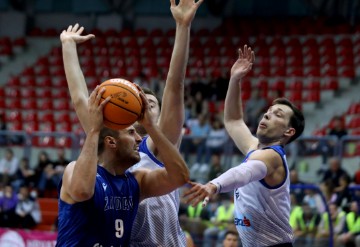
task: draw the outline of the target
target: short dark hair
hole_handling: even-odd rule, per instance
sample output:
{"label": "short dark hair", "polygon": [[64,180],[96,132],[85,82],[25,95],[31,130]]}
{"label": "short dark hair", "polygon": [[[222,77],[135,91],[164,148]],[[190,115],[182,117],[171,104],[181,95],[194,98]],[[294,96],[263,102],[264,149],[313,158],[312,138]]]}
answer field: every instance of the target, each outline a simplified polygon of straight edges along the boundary
{"label": "short dark hair", "polygon": [[292,102],[285,98],[276,98],[272,103],[273,105],[278,104],[286,105],[286,106],[290,107],[293,112],[293,114],[290,119],[290,126],[294,128],[295,130],[295,134],[291,137],[287,143],[288,144],[295,140],[296,139],[302,134],[305,127],[305,121],[303,113],[295,106]]}
{"label": "short dark hair", "polygon": [[227,235],[234,235],[238,237],[239,237],[239,236],[238,232],[232,230],[228,230],[225,232],[224,239],[225,239]]}
{"label": "short dark hair", "polygon": [[158,98],[154,91],[153,91],[149,88],[145,87],[141,87],[141,88],[145,94],[149,94],[154,96],[157,100],[159,104],[159,108],[161,111],[161,99]]}
{"label": "short dark hair", "polygon": [[98,146],[98,155],[102,154],[105,148],[105,144],[104,141],[106,136],[110,136],[116,138],[118,137],[119,133],[118,131],[105,127],[103,127],[100,132]]}

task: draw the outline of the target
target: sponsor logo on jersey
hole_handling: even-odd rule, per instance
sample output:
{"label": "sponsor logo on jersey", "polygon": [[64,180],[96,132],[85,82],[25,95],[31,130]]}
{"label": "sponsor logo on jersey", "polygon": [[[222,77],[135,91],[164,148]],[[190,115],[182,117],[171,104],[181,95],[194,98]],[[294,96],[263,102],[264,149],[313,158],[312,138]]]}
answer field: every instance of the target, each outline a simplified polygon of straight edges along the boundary
{"label": "sponsor logo on jersey", "polygon": [[236,213],[236,216],[234,220],[234,225],[235,223],[236,227],[240,227],[243,230],[252,230],[252,220],[251,215],[245,215],[238,213]]}

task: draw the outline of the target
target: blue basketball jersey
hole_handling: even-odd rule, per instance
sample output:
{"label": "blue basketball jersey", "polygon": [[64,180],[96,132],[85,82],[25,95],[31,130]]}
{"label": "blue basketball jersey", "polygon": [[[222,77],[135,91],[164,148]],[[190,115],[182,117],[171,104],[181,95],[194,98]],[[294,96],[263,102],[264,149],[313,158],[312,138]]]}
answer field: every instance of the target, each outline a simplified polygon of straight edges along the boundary
{"label": "blue basketball jersey", "polygon": [[120,176],[113,176],[102,167],[98,165],[94,195],[90,200],[73,204],[68,204],[59,198],[59,211],[58,234],[56,247],[73,246],[121,247],[128,246],[130,238],[133,222],[138,209],[140,192],[138,183],[132,173],[128,172]]}

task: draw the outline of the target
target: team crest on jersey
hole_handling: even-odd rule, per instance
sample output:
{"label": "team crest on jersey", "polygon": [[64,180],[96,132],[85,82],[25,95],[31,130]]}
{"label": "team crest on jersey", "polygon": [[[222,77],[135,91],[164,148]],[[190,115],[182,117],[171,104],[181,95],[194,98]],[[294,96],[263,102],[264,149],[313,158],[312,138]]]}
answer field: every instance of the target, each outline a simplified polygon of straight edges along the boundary
{"label": "team crest on jersey", "polygon": [[238,189],[235,189],[235,195],[237,201],[239,198],[239,194]]}
{"label": "team crest on jersey", "polygon": [[106,191],[107,185],[106,183],[102,183],[102,188],[103,186],[104,191]]}

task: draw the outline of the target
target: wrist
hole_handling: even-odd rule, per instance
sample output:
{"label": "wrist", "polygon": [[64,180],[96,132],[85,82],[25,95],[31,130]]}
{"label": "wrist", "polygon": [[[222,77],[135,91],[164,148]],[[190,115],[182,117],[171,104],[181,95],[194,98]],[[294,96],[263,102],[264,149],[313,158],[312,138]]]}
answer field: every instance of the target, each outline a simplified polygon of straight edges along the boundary
{"label": "wrist", "polygon": [[221,185],[217,182],[209,182],[209,185],[212,193],[215,194],[219,194],[221,190]]}
{"label": "wrist", "polygon": [[74,39],[70,38],[66,38],[61,40],[62,45],[76,45],[76,43]]}

